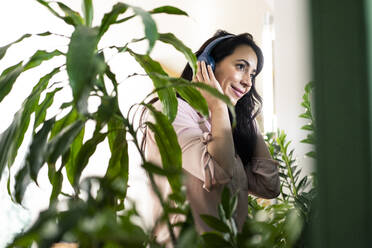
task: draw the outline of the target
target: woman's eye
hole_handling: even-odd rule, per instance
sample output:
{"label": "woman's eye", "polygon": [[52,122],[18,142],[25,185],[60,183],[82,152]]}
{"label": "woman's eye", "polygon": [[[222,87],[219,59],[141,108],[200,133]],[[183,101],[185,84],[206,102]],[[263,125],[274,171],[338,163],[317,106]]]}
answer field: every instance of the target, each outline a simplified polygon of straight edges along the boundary
{"label": "woman's eye", "polygon": [[243,70],[241,71],[245,70],[245,65],[243,64],[237,64],[236,66],[238,70]]}

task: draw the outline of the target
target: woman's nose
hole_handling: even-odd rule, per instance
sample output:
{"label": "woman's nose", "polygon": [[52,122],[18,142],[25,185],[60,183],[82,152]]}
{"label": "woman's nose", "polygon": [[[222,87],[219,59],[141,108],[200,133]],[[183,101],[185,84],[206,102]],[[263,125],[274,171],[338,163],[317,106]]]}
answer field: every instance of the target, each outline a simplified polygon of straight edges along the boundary
{"label": "woman's nose", "polygon": [[245,87],[251,87],[252,85],[252,78],[250,76],[246,76],[241,80],[241,84]]}

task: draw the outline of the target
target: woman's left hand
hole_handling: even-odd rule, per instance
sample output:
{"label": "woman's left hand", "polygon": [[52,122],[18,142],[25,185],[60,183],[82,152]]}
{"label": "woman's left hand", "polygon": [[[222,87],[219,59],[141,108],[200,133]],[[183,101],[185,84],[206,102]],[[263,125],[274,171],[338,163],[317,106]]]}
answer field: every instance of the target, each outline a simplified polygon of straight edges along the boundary
{"label": "woman's left hand", "polygon": [[[199,82],[203,82],[208,85],[212,87],[217,89],[220,93],[224,94],[224,93],[220,85],[220,84],[215,77],[214,73],[211,66],[210,65],[206,65],[205,61],[197,61],[197,71],[196,75],[193,80],[194,81]],[[207,103],[212,113],[215,108],[223,107],[226,105],[221,100],[205,91],[201,90],[201,93],[207,102]]]}

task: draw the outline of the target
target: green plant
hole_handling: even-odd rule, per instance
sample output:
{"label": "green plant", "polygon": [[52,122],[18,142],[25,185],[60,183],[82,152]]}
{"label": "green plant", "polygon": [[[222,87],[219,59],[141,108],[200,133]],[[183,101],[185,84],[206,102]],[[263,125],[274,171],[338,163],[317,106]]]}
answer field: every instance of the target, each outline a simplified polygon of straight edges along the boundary
{"label": "green plant", "polygon": [[[172,235],[173,244],[176,242],[168,217],[171,212],[183,213],[183,208],[170,206],[170,201],[174,200],[181,207],[186,197],[181,189],[181,150],[171,123],[176,116],[177,108],[176,92],[180,95],[203,115],[208,116],[208,105],[196,87],[209,92],[224,100],[231,108],[228,98],[212,88],[200,83],[191,83],[185,80],[169,77],[158,62],[152,59],[150,55],[156,41],[169,44],[185,55],[195,74],[196,66],[196,58],[192,51],[171,33],[159,33],[152,16],[159,13],[188,16],[183,10],[170,6],[162,6],[149,11],[121,2],[114,5],[111,11],[105,14],[98,26],[92,27],[93,15],[93,0],[82,0],[83,11],[82,15],[63,3],[36,0],[55,16],[74,28],[72,34],[60,35],[50,31],[34,35],[44,37],[51,36],[60,36],[68,41],[67,50],[57,49],[50,52],[40,49],[29,59],[18,63],[5,69],[0,76],[0,102],[10,93],[19,76],[26,71],[43,66],[43,62],[58,57],[63,57],[64,62],[39,79],[29,96],[23,101],[22,108],[15,114],[12,124],[0,135],[0,173],[2,177],[5,166],[11,169],[27,130],[32,129],[31,139],[26,156],[20,170],[16,173],[14,190],[10,189],[10,175],[8,179],[8,191],[13,200],[21,204],[27,186],[32,182],[37,183],[38,173],[42,167],[48,166],[48,177],[53,188],[50,198],[50,208],[41,213],[39,219],[30,229],[16,237],[10,246],[30,246],[34,241],[41,247],[49,247],[54,242],[67,239],[77,241],[84,247],[118,246],[133,247],[144,246],[148,243],[156,245],[148,233],[131,222],[131,217],[137,212],[124,206],[126,195],[129,172],[128,142],[132,141],[141,155],[143,168],[148,172],[151,183],[164,209],[164,218]],[[146,161],[137,138],[138,129],[129,118],[129,113],[121,113],[118,104],[119,93],[116,77],[105,57],[106,49],[113,49],[120,53],[127,53],[133,56],[153,82],[156,93],[163,105],[163,113],[156,110],[144,100],[137,104],[148,109],[154,115],[155,123],[146,123],[154,133],[161,154],[163,169]],[[133,40],[121,46],[100,47],[100,40],[112,26],[128,21],[136,17],[141,18],[144,26],[145,37],[131,37]],[[89,159],[96,151],[98,145],[104,142],[109,146],[111,154],[105,175],[100,178],[81,178],[82,173],[88,165]],[[162,198],[154,183],[153,173],[167,176],[174,193],[167,199]],[[132,43],[148,40],[148,49],[146,54],[140,54],[131,47]],[[0,48],[0,60],[4,57],[9,47],[33,35],[27,33],[15,41]],[[65,102],[54,102],[54,97],[64,90],[71,91],[72,98]],[[88,111],[88,99],[93,97],[98,98],[100,103],[97,110],[93,112]],[[75,191],[72,195],[62,191],[62,184],[67,179]],[[59,105],[61,111],[50,118],[46,119],[46,113],[54,105]],[[86,128],[87,122],[93,122],[95,126],[94,132],[88,133]],[[55,82],[54,77],[62,74],[67,76],[67,81]],[[57,210],[62,203],[68,203],[68,210],[61,212]],[[98,190],[95,194],[91,192],[93,184],[98,185]],[[77,215],[87,220],[82,223],[77,221]],[[67,197],[63,202],[58,198],[61,194]],[[30,123],[32,115],[35,122]],[[62,176],[65,169],[67,177]],[[132,34],[125,34],[128,38]]]}

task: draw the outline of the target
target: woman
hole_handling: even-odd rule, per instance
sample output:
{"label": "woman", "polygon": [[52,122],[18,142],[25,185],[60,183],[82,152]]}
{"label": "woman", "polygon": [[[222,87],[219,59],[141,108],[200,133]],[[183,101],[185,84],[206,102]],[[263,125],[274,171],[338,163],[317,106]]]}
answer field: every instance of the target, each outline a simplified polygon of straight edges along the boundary
{"label": "woman", "polygon": [[[210,112],[210,119],[205,119],[186,102],[178,97],[178,113],[173,123],[182,151],[182,166],[185,173],[186,196],[190,204],[196,227],[199,233],[212,230],[200,219],[200,214],[205,214],[217,216],[217,208],[223,188],[226,184],[233,193],[238,192],[238,207],[234,217],[240,231],[247,215],[248,205],[248,193],[264,198],[276,198],[280,192],[280,188],[277,162],[272,160],[263,138],[258,130],[255,120],[262,101],[255,88],[255,79],[262,69],[263,63],[262,53],[250,34],[232,35],[224,31],[218,31],[213,37],[206,41],[196,54],[198,58],[197,69],[196,77],[192,78],[191,66],[187,65],[182,74],[183,78],[208,84],[228,96],[235,107],[237,118],[237,126],[232,130],[230,117],[226,104],[205,92],[201,91],[208,104]],[[147,129],[146,140],[146,153],[147,159],[157,164],[161,164],[160,154],[156,145],[153,133]],[[158,177],[156,181],[165,198],[171,191],[170,187],[165,178]],[[169,237],[166,227],[162,226],[157,228],[155,232],[159,241],[166,241]],[[157,202],[152,214],[155,220],[161,213],[161,205]],[[215,61],[215,68],[205,62],[205,56],[210,56]],[[175,215],[170,222],[176,223],[181,216]],[[161,104],[158,100],[154,105],[157,109],[161,110]],[[213,46],[207,46],[215,41]]]}

